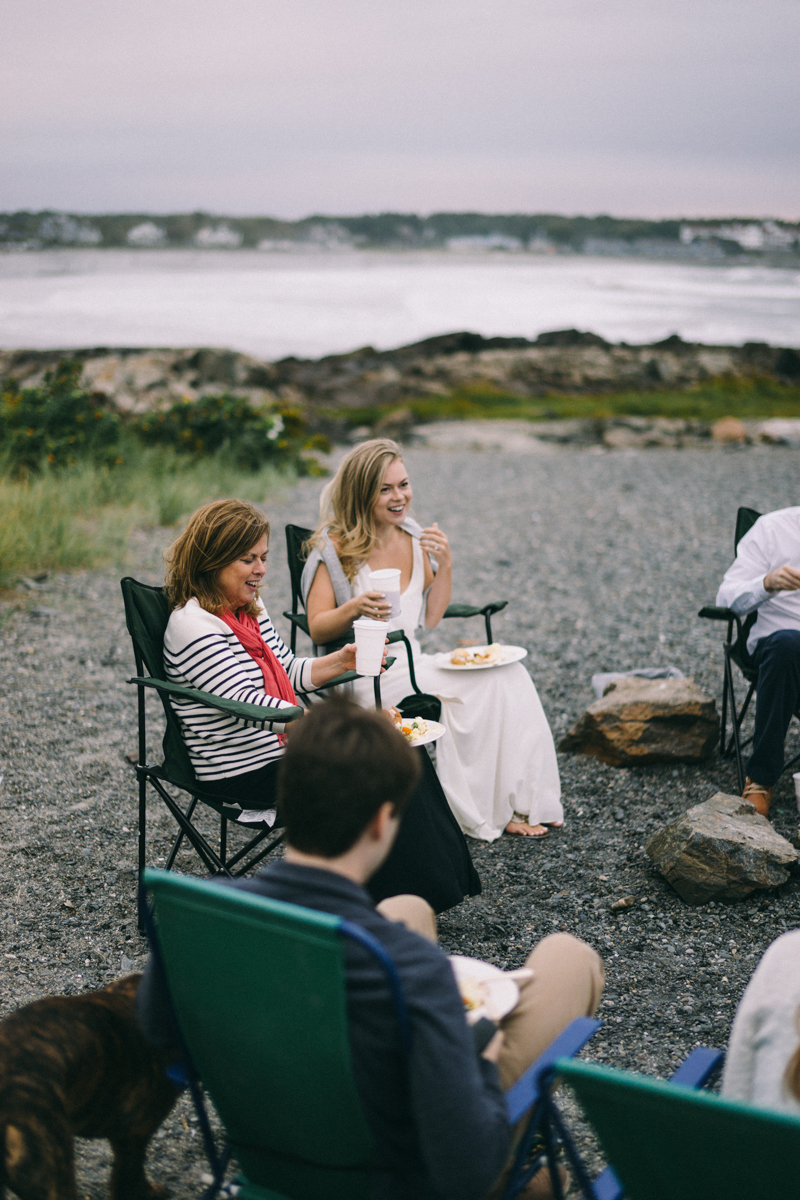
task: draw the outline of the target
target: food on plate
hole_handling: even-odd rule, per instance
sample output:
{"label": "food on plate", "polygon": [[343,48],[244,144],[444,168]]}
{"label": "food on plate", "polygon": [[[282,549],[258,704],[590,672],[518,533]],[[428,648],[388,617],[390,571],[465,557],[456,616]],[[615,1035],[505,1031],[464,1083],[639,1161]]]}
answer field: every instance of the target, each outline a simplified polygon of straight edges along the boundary
{"label": "food on plate", "polygon": [[491,645],[486,647],[470,648],[460,648],[452,652],[450,656],[450,663],[455,666],[481,666],[490,665],[502,661],[504,657],[504,647],[496,642]]}
{"label": "food on plate", "polygon": [[403,735],[412,744],[428,733],[429,729],[428,723],[422,717],[407,718],[403,718],[398,709],[392,710],[392,720],[394,725]]}
{"label": "food on plate", "polygon": [[483,979],[467,978],[458,978],[458,986],[464,1006],[467,1011],[473,1011],[483,1006],[487,999],[487,981]]}

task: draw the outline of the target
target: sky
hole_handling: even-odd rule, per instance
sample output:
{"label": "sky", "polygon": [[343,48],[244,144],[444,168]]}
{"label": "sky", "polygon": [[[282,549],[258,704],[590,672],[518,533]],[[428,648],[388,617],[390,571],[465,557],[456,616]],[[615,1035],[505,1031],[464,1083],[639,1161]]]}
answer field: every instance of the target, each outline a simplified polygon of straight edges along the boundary
{"label": "sky", "polygon": [[78,0],[6,0],[0,9],[0,210],[55,208],[79,212],[195,210],[298,218],[313,213],[465,211],[595,213],[634,216],[767,215],[799,219],[800,7],[796,0],[488,0]]}

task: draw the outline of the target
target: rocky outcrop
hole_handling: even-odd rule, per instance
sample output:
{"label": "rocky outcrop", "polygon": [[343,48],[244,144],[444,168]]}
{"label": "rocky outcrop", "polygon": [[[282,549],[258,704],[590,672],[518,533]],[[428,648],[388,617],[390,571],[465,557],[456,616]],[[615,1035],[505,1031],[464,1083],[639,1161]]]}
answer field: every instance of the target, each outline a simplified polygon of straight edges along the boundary
{"label": "rocky outcrop", "polygon": [[[685,344],[678,336],[647,346],[611,345],[595,334],[564,330],[541,334],[534,342],[523,338],[487,338],[467,332],[444,335],[393,350],[377,351],[370,347],[317,360],[290,358],[271,363],[225,349],[91,349],[75,351],[0,351],[0,375],[31,386],[41,380],[46,369],[68,353],[84,361],[84,384],[112,399],[124,411],[142,411],[173,403],[176,398],[194,399],[202,391],[233,389],[260,402],[274,398],[304,406],[313,423],[335,422],[341,409],[400,407],[409,399],[449,394],[460,389],[489,389],[542,400],[541,418],[557,415],[547,404],[548,395],[684,388],[724,373],[743,377],[755,372],[793,381],[800,377],[800,355],[756,342],[740,347]],[[708,426],[695,422],[627,418],[590,429],[590,439],[611,446],[680,445],[684,439],[708,435]]]}
{"label": "rocky outcrop", "polygon": [[705,695],[690,678],[652,680],[631,677],[615,680],[608,685],[602,698],[592,703],[559,744],[559,750],[592,755],[611,765],[623,767],[661,762],[699,761],[709,756],[719,734],[719,719],[714,700]]}
{"label": "rocky outcrop", "polygon": [[798,851],[775,831],[767,819],[759,815],[754,806],[740,797],[717,793],[707,801],[692,808],[654,835],[646,845],[646,852],[654,865],[688,904],[701,904],[713,899],[732,900],[742,899],[756,890],[774,888],[787,881],[790,866],[798,860]]}

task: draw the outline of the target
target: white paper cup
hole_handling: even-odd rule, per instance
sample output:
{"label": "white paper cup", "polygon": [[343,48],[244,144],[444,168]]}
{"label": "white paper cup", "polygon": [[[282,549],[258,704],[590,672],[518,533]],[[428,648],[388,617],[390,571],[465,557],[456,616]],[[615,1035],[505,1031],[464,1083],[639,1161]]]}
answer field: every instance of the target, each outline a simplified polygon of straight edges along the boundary
{"label": "white paper cup", "polygon": [[400,569],[392,568],[387,568],[370,572],[370,590],[382,592],[391,606],[389,618],[394,618],[400,615],[401,575]]}
{"label": "white paper cup", "polygon": [[356,649],[356,670],[359,675],[370,676],[380,675],[388,625],[384,622],[361,617],[353,623]]}
{"label": "white paper cup", "polygon": [[793,778],[798,813],[800,813],[800,772],[793,774],[792,778]]}

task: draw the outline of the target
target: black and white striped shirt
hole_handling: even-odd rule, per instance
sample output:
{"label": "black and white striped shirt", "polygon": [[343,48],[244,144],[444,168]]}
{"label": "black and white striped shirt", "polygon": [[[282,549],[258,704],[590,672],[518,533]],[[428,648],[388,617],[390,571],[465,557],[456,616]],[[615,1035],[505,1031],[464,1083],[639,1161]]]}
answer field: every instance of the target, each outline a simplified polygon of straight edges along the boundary
{"label": "black and white striped shirt", "polygon": [[[194,687],[228,699],[260,706],[292,707],[287,701],[266,694],[262,670],[225,622],[201,607],[193,597],[181,608],[174,610],[170,616],[164,639],[164,659],[167,676],[171,682]],[[179,718],[190,758],[199,779],[223,779],[258,769],[281,755],[282,747],[276,735],[284,727],[275,725],[274,731],[263,729],[191,701],[171,699],[173,706]],[[311,674],[313,659],[296,658],[279,637],[260,599],[257,617],[262,637],[284,667],[296,691],[312,691]]]}

